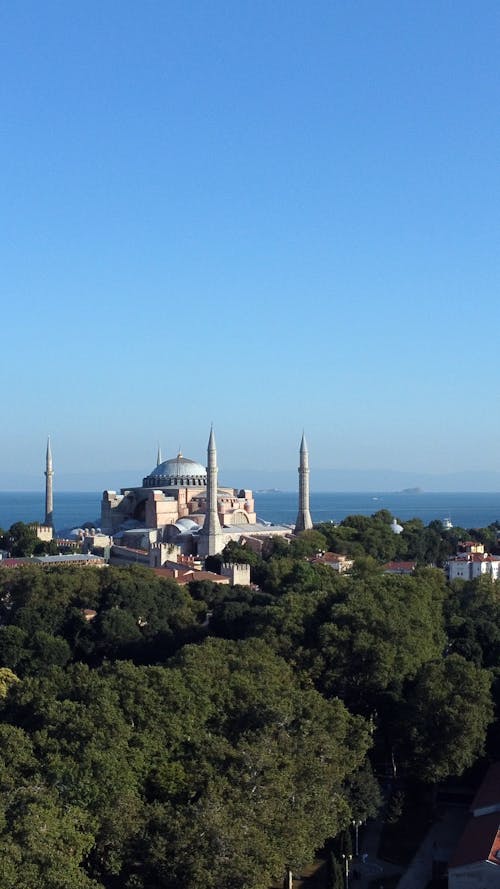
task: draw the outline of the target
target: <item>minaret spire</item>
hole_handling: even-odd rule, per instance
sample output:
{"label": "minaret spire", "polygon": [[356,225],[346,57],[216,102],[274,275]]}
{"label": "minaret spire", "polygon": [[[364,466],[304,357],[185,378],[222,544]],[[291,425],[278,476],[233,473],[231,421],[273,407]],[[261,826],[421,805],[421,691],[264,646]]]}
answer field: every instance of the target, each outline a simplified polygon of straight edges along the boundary
{"label": "minaret spire", "polygon": [[53,466],[50,439],[50,435],[47,440],[46,459],[46,468],[44,473],[46,478],[45,495],[45,517],[44,524],[53,527]]}
{"label": "minaret spire", "polygon": [[306,530],[312,529],[313,525],[310,513],[309,502],[309,458],[307,445],[304,433],[303,432],[300,447],[300,459],[298,472],[299,474],[299,498],[298,513],[295,528],[295,533]]}
{"label": "minaret spire", "polygon": [[218,486],[217,482],[218,476],[217,455],[214,431],[212,424],[207,450],[207,480],[206,507],[204,523],[199,539],[199,555],[205,556],[214,555],[221,551],[223,542],[222,531],[219,518],[217,500]]}
{"label": "minaret spire", "polygon": [[157,458],[157,463],[156,465],[158,466],[163,462],[162,457],[160,443],[158,443]]}

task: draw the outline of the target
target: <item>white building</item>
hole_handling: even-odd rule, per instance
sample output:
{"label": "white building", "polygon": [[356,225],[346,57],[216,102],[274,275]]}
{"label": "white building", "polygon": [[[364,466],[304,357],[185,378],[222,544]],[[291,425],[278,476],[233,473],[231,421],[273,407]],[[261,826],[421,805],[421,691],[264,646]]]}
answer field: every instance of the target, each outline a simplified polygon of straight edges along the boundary
{"label": "white building", "polygon": [[344,555],[331,552],[320,552],[308,560],[313,564],[319,564],[327,566],[339,573],[345,573],[351,570],[354,566],[354,560]]}
{"label": "white building", "polygon": [[484,552],[484,545],[473,541],[469,541],[459,544],[459,551],[456,556],[450,558],[447,563],[448,577],[450,581],[457,579],[464,580],[471,580],[485,575],[490,577],[493,580],[497,580],[500,573],[500,556],[494,556]]}
{"label": "white building", "polygon": [[466,580],[471,580],[488,574],[492,580],[497,580],[500,572],[500,557],[487,554],[462,554],[449,559],[447,564],[448,570],[448,576],[450,581],[457,579]]}

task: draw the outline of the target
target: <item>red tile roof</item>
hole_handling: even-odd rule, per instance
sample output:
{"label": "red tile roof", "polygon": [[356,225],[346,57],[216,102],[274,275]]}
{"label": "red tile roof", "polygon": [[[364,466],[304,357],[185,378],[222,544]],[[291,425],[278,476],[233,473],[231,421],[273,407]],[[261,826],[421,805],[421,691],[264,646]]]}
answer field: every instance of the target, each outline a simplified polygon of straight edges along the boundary
{"label": "red tile roof", "polygon": [[340,554],[328,551],[324,553],[320,556],[315,557],[320,558],[325,561],[345,561],[349,557],[344,554]]}
{"label": "red tile roof", "polygon": [[500,830],[498,830],[489,854],[488,860],[497,865],[500,865]]}
{"label": "red tile roof", "polygon": [[185,568],[179,565],[179,568],[169,568],[165,567],[152,569],[156,575],[166,577],[174,580],[179,584],[183,585],[192,582],[207,580],[218,583],[225,584],[230,584],[230,579],[212,572]]}
{"label": "red tile roof", "polygon": [[416,566],[416,561],[392,561],[387,563],[383,567],[383,571],[404,571],[411,572],[415,570]]}
{"label": "red tile roof", "polygon": [[22,566],[34,562],[30,559],[25,557],[21,557],[19,558],[8,558],[0,559],[0,568],[14,568]]}
{"label": "red tile roof", "polygon": [[490,766],[472,802],[471,807],[472,811],[489,807],[496,805],[500,808],[500,762],[496,762]]}
{"label": "red tile roof", "polygon": [[347,563],[351,563],[353,560],[348,557],[349,556],[339,554],[331,553],[324,553],[324,554],[311,557],[307,560],[314,564],[334,565],[339,564],[343,565]]}
{"label": "red tile roof", "polygon": [[449,867],[458,867],[483,861],[490,860],[500,865],[500,861],[495,858],[489,858],[499,842],[498,832],[500,817],[499,812],[470,819],[466,826],[458,844],[449,862]]}

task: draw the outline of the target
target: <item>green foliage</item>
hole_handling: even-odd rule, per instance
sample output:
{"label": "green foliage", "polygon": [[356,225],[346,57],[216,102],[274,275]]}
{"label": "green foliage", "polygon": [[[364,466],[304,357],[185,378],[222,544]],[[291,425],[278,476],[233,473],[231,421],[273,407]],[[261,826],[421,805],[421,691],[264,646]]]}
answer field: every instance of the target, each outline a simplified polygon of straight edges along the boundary
{"label": "green foliage", "polygon": [[44,554],[51,555],[57,555],[60,551],[56,540],[44,541],[39,540],[35,546],[34,551],[34,555],[40,555]]}
{"label": "green foliage", "polygon": [[367,759],[358,770],[349,776],[346,781],[345,788],[346,796],[349,802],[353,818],[358,821],[365,822],[370,818],[375,818],[379,812],[381,808],[383,800],[379,784],[375,777],[370,761]]}
{"label": "green foliage", "polygon": [[500,585],[499,581],[492,583],[487,576],[467,583],[457,582],[452,593],[447,600],[445,613],[450,650],[463,656],[478,666],[483,666],[493,671],[495,675],[499,676],[500,654]]}
{"label": "green foliage", "polygon": [[14,793],[2,813],[2,829],[0,833],[0,884],[3,889],[66,889],[99,889],[99,884],[86,875],[82,866],[84,858],[91,847],[93,839],[87,815],[77,806],[61,806],[49,790],[23,788]]}
{"label": "green foliage", "polygon": [[261,559],[254,551],[234,541],[229,541],[223,549],[220,557],[220,561],[233,563],[248,564],[251,566],[255,566],[260,563]]}
{"label": "green foliage", "polygon": [[460,540],[470,539],[484,542],[488,551],[495,552],[497,529],[495,524],[486,529],[471,529],[455,528],[445,531],[440,521],[433,521],[427,526],[418,518],[403,521],[403,533],[395,536],[390,527],[393,517],[388,511],[383,509],[369,517],[360,515],[348,516],[338,525],[326,523],[315,526],[326,538],[329,550],[355,557],[369,556],[380,562],[405,559],[417,561],[421,565],[433,565],[442,566],[450,555],[456,552],[457,545]]}
{"label": "green foliage", "polygon": [[33,527],[22,522],[15,522],[0,540],[0,547],[9,551],[12,557],[21,557],[33,555],[39,541],[36,532]]}
{"label": "green foliage", "polygon": [[[28,798],[22,830],[34,839],[27,844],[35,876],[43,866],[35,842],[35,827],[43,813],[50,825],[48,846],[54,862],[53,885],[58,886],[58,846],[63,836],[72,837],[73,871],[78,874],[84,851],[87,857],[86,875],[107,887],[115,877],[123,886],[180,885],[194,889],[204,880],[207,887],[265,889],[282,870],[284,860],[299,865],[310,859],[318,842],[339,830],[351,814],[342,789],[346,777],[363,763],[370,739],[365,723],[351,716],[340,701],[327,702],[314,689],[301,687],[291,668],[262,642],[236,643],[208,639],[203,645],[186,647],[168,667],[137,667],[129,663],[108,664],[98,672],[78,664],[63,672],[57,667],[43,677],[27,679],[12,688],[6,707],[3,728],[32,735],[32,748],[25,742],[20,762],[11,764],[11,771],[38,772],[41,783],[54,789],[42,802]],[[6,839],[15,861],[20,821],[6,818]]]}
{"label": "green foliage", "polygon": [[386,822],[389,824],[394,824],[398,822],[402,815],[405,801],[405,793],[400,789],[395,789],[391,794],[387,805]]}
{"label": "green foliage", "polygon": [[381,510],[370,517],[358,515],[347,516],[338,526],[327,523],[316,526],[326,539],[329,550],[354,557],[364,556],[370,556],[380,561],[388,561],[397,557],[402,558],[406,553],[406,547],[398,536],[394,534],[390,526],[393,516],[386,510]]}
{"label": "green foliage", "polygon": [[345,881],[343,868],[335,852],[331,851],[329,854],[328,863],[328,870],[327,883],[328,889],[345,889]]}
{"label": "green foliage", "polygon": [[407,757],[413,774],[428,782],[436,782],[453,775],[461,775],[483,752],[486,730],[493,718],[493,705],[491,697],[491,675],[458,655],[453,654],[443,660],[424,664],[415,679],[409,691],[402,735],[407,746],[403,752]]}
{"label": "green foliage", "polygon": [[[391,762],[399,780],[414,776],[431,783],[462,771],[481,754],[494,709],[490,686],[500,703],[500,585],[481,581],[449,587],[438,569],[421,568],[411,577],[384,575],[380,563],[394,557],[441,563],[455,540],[436,523],[406,522],[402,536],[390,530],[391,515],[383,509],[371,517],[350,516],[338,526],[327,524],[288,543],[276,538],[262,559],[232,544],[225,556],[235,561],[250,556],[259,589],[198,583],[186,590],[144,568],[118,569],[27,568],[0,573],[0,886],[10,889],[122,889],[266,889],[289,865],[296,872],[326,838],[334,836],[337,854],[350,854],[349,822],[377,816],[382,797],[367,754],[374,741],[373,761],[385,770]],[[349,577],[307,559],[320,548],[353,554],[357,564]],[[329,878],[340,889],[338,855]],[[493,529],[475,532],[490,542]]]}
{"label": "green foliage", "polygon": [[[96,662],[106,657],[133,657],[138,661],[164,659],[185,641],[196,638],[199,632],[199,608],[187,593],[174,582],[158,577],[148,569],[137,567],[126,569],[102,569],[57,567],[49,569],[30,565],[15,572],[4,572],[0,577],[0,644],[0,660],[7,666],[19,668],[21,676],[45,665],[61,664],[71,657]],[[84,609],[93,609],[98,613],[92,622],[85,620]],[[46,633],[42,646],[38,643],[40,633]],[[59,641],[49,644],[48,636]]]}
{"label": "green foliage", "polygon": [[3,889],[31,889],[35,886],[44,889],[101,889],[100,885],[89,878],[84,869],[84,860],[93,843],[92,823],[88,814],[80,806],[63,804],[55,787],[49,788],[42,775],[32,743],[24,730],[9,724],[0,724],[0,884]]}
{"label": "green foliage", "polygon": [[355,711],[369,714],[377,704],[377,698],[390,689],[400,689],[405,680],[414,676],[422,664],[440,655],[445,643],[442,609],[445,592],[442,577],[428,569],[415,576],[409,577],[376,574],[363,578],[343,578],[342,597],[331,595],[323,602],[321,610],[321,622],[317,630],[317,651],[314,668],[321,688],[327,693],[340,696]]}
{"label": "green foliage", "polygon": [[308,530],[299,533],[297,536],[294,536],[289,545],[289,553],[292,558],[298,559],[312,556],[321,551],[326,551],[327,547],[327,540],[324,534],[316,530]]}
{"label": "green foliage", "polygon": [[43,541],[39,540],[36,530],[36,525],[32,524],[26,524],[22,522],[15,522],[7,532],[0,529],[0,548],[5,549],[10,552],[12,557],[23,557],[35,555],[48,554],[58,554],[58,549],[57,544],[55,540],[49,541]]}
{"label": "green foliage", "polygon": [[10,687],[19,680],[15,673],[8,668],[2,667],[0,670],[0,698],[4,698],[7,694]]}
{"label": "green foliage", "polygon": [[12,624],[11,626],[0,626],[0,662],[4,667],[8,667],[14,669],[18,666],[25,652],[27,645],[28,634],[21,628]]}

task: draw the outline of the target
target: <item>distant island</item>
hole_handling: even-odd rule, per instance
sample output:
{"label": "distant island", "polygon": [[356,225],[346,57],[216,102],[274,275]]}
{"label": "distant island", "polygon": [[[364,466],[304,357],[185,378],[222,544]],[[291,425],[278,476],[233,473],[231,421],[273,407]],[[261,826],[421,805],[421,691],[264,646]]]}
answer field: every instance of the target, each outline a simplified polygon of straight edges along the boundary
{"label": "distant island", "polygon": [[266,489],[261,489],[254,492],[257,494],[279,494],[283,493],[280,489],[274,488],[270,488]]}
{"label": "distant island", "polygon": [[405,494],[419,494],[423,493],[423,489],[420,487],[409,487],[411,488],[406,488],[402,489],[400,493]]}

